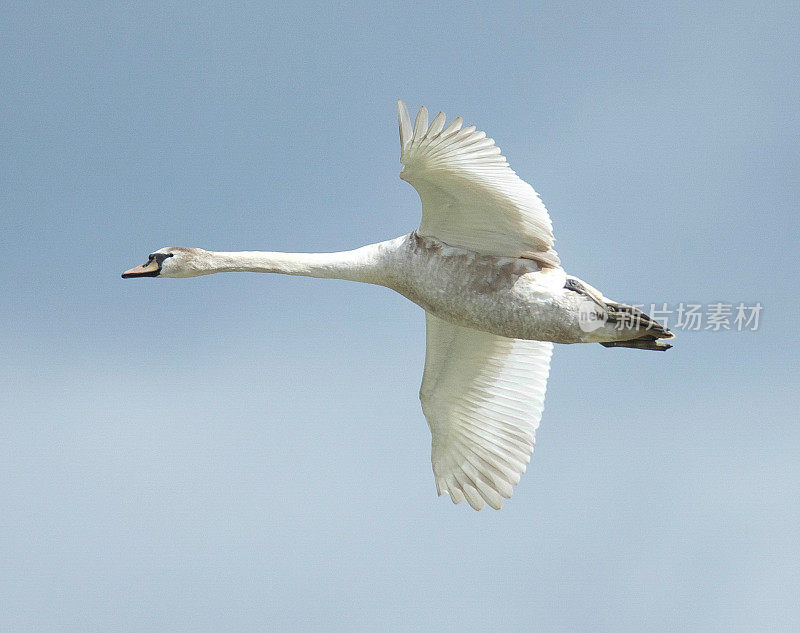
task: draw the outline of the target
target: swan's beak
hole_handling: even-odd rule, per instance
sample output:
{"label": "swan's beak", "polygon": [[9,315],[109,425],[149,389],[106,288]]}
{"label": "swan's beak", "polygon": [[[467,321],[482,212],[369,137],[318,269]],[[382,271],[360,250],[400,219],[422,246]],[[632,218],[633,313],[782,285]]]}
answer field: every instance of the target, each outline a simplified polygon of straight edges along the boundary
{"label": "swan's beak", "polygon": [[122,273],[122,278],[143,277],[154,277],[158,275],[160,271],[160,263],[155,259],[151,259],[144,264],[128,270]]}

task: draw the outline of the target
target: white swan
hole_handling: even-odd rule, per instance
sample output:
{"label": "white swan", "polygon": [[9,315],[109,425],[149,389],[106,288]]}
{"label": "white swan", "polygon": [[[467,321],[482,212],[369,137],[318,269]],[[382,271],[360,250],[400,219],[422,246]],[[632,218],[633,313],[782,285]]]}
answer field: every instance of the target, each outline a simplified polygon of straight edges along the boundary
{"label": "white swan", "polygon": [[429,126],[427,109],[420,108],[413,129],[405,105],[398,101],[402,171],[400,175],[417,189],[422,202],[422,222],[417,230],[402,237],[345,252],[318,254],[293,254],[270,252],[211,252],[196,248],[167,247],[152,253],[145,264],[124,272],[123,277],[190,277],[220,272],[249,271],[346,279],[381,285],[397,291],[426,310],[427,346],[420,400],[432,434],[432,462],[438,494],[447,492],[454,504],[466,500],[478,511],[485,503],[499,509],[525,470],[534,446],[534,432],[541,418],[553,343],[599,342],[605,345],[661,350],[671,347],[657,340],[674,336],[666,329],[633,307],[607,300],[599,291],[564,272],[555,250],[550,217],[535,191],[512,171],[491,138],[456,119],[445,128],[445,114],[439,113]]}

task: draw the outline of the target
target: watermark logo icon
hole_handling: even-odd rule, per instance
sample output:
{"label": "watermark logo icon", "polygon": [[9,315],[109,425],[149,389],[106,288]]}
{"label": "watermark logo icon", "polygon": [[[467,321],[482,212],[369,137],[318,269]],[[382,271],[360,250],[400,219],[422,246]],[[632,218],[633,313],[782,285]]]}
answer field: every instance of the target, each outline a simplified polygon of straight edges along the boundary
{"label": "watermark logo icon", "polygon": [[578,308],[578,321],[580,329],[584,332],[592,332],[604,326],[609,317],[605,310],[600,310],[594,302],[590,300],[586,300],[581,302]]}

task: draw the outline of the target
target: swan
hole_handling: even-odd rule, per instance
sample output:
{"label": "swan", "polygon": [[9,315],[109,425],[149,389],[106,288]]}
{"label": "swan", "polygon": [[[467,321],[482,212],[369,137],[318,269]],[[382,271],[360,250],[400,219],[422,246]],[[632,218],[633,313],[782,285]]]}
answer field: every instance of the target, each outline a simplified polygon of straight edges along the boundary
{"label": "swan", "polygon": [[405,104],[398,102],[402,170],[400,176],[417,190],[423,207],[420,227],[406,235],[353,250],[333,253],[215,252],[198,248],[166,247],[151,253],[144,264],[126,271],[121,277],[183,278],[225,272],[257,272],[344,279],[389,287],[423,308],[426,316],[426,355],[419,397],[432,437],[432,464],[437,492],[480,511],[485,503],[498,510],[511,494],[529,462],[542,413],[553,343],[600,343],[607,347],[624,347],[662,351],[672,347],[660,340],[674,337],[670,331],[636,308],[607,299],[599,290],[565,272],[555,249],[551,220],[536,191],[513,172],[492,139],[456,117],[448,126],[441,111],[429,124],[427,108],[421,107],[412,126]]}

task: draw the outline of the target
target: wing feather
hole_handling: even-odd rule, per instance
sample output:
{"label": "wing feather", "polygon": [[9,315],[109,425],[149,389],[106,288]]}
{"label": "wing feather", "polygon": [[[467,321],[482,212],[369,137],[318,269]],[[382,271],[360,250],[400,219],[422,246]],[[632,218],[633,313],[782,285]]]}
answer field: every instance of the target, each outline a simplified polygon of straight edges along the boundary
{"label": "wing feather", "polygon": [[414,134],[412,140],[412,146],[415,145],[419,146],[424,138],[428,128],[428,111],[424,106],[419,109],[415,122],[414,129]]}
{"label": "wing feather", "polygon": [[486,254],[534,259],[543,266],[558,267],[560,261],[555,251],[551,220],[537,193],[512,170],[494,141],[473,126],[462,128],[462,121],[459,117],[445,127],[445,115],[440,112],[428,126],[428,110],[420,107],[413,128],[405,105],[400,101],[398,105],[403,169],[400,175],[417,189],[423,205],[423,217],[418,231],[421,235],[434,237],[448,244]]}
{"label": "wing feather", "polygon": [[499,509],[504,498],[509,498],[527,466],[534,444],[534,433],[541,418],[552,347],[552,343],[507,338],[454,325],[426,312],[427,340],[426,363],[420,394],[423,409],[432,433],[432,462],[438,494],[448,493],[455,504],[465,500],[477,511],[486,504]]}

